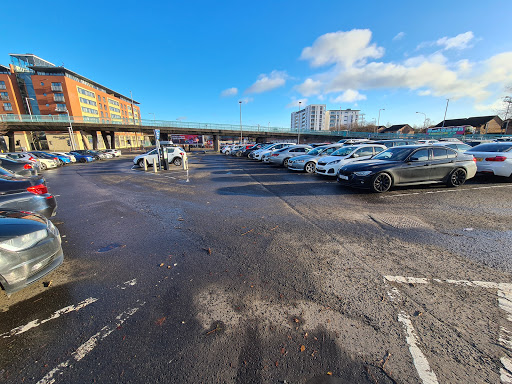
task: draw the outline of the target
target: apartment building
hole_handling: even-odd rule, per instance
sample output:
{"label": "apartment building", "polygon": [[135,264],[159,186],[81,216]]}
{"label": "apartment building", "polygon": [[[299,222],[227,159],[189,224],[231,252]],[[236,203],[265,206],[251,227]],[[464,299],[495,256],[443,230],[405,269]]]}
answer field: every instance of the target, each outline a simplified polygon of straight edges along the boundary
{"label": "apartment building", "polygon": [[76,73],[66,68],[57,66],[32,54],[10,54],[12,63],[9,68],[11,80],[15,76],[20,99],[16,101],[24,107],[11,113],[41,115],[52,115],[80,117],[89,121],[105,123],[130,124],[137,124],[140,119],[140,112],[139,103],[130,98]]}
{"label": "apartment building", "polygon": [[[66,120],[71,116],[76,119],[93,122],[109,124],[139,125],[141,117],[139,103],[130,97],[121,94],[62,66],[58,66],[33,54],[10,54],[11,62],[9,66],[0,65],[0,115],[49,115]],[[147,141],[146,137],[116,132],[115,139],[117,146],[128,148],[138,146]],[[34,141],[26,138],[26,133],[19,132],[15,134],[16,140],[16,147],[27,149],[49,149],[47,148],[34,148]],[[68,143],[65,145],[58,145],[58,150],[65,150],[70,143],[64,131],[62,135],[52,133],[45,142],[52,148],[51,142]],[[81,133],[85,137],[74,140],[88,147],[93,138]]]}
{"label": "apartment building", "polygon": [[291,130],[297,130],[299,126],[301,131],[322,130],[349,130],[355,127],[358,122],[360,110],[354,110],[350,109],[342,110],[326,110],[326,105],[322,104],[315,104],[313,105],[309,105],[299,111],[291,113]]}
{"label": "apartment building", "polygon": [[324,129],[326,113],[326,106],[321,104],[317,104],[313,105],[308,105],[303,109],[296,112],[292,112],[291,117],[291,129],[294,130],[300,129],[300,131],[307,131],[322,130]]}
{"label": "apartment building", "polygon": [[350,130],[358,125],[359,115],[360,110],[355,110],[349,109],[343,110],[330,110],[326,112],[326,130]]}

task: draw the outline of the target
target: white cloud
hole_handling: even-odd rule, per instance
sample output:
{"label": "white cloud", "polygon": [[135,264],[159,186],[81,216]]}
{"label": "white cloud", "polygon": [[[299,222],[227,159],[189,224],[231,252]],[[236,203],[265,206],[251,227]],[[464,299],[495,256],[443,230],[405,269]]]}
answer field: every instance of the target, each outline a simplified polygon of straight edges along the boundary
{"label": "white cloud", "polygon": [[451,38],[447,37],[442,37],[436,41],[436,45],[443,47],[444,50],[453,49],[462,50],[470,47],[469,43],[473,40],[474,36],[473,32],[469,31],[468,32],[460,34],[456,36]]}
{"label": "white cloud", "polygon": [[[394,62],[369,61],[370,58],[378,58],[384,50],[370,44],[371,32],[367,30],[358,30],[356,35],[366,37],[343,53],[343,47],[337,45],[341,41],[358,40],[353,38],[354,31],[333,33],[319,37],[312,46],[304,49],[301,58],[309,60],[312,66],[331,64],[330,68],[323,72],[311,75],[295,88],[302,96],[308,97],[314,95],[319,99],[334,93],[342,93],[335,100],[350,102],[350,100],[361,100],[361,90],[382,89],[403,89],[415,91],[422,96],[431,95],[431,96],[456,98],[470,97],[480,104],[494,94],[502,84],[512,84],[512,52],[503,52],[480,62],[463,59],[452,63],[440,50],[429,56],[421,55]],[[471,31],[452,38],[438,39],[445,49],[460,49],[467,46],[473,38]]]}
{"label": "white cloud", "polygon": [[496,113],[499,111],[503,110],[503,99],[499,99],[489,104],[477,104],[475,105],[475,109],[479,111],[486,111],[494,113]]}
{"label": "white cloud", "polygon": [[393,41],[397,41],[402,39],[404,38],[406,34],[403,32],[399,32],[393,39]]}
{"label": "white cloud", "polygon": [[286,72],[282,71],[278,71],[274,70],[269,75],[265,74],[261,74],[258,78],[259,79],[244,92],[246,93],[261,93],[269,91],[285,85],[287,77]]}
{"label": "white cloud", "polygon": [[374,59],[382,57],[385,49],[374,44],[370,44],[372,33],[369,29],[354,29],[347,32],[339,31],[325,34],[316,39],[312,46],[304,48],[301,55],[301,59],[306,60],[310,60],[313,67],[317,67],[335,63],[347,66],[351,66],[355,63],[363,63],[368,59]]}
{"label": "white cloud", "polygon": [[350,89],[348,89],[340,95],[334,99],[331,100],[331,102],[336,103],[352,103],[359,100],[365,100],[367,99],[366,95],[361,94],[357,91]]}
{"label": "white cloud", "polygon": [[307,104],[308,99],[306,98],[303,98],[299,99],[294,99],[289,103],[286,106],[286,108],[298,108],[299,106],[299,101],[301,104],[301,106],[306,106]]}
{"label": "white cloud", "polygon": [[234,87],[226,89],[221,92],[221,97],[227,97],[234,96],[238,94],[238,89]]}

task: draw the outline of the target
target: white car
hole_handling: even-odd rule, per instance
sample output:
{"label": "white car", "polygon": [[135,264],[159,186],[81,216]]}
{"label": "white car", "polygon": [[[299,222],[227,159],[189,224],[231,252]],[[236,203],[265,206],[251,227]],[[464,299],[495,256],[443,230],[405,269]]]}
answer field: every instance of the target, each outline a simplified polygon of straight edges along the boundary
{"label": "white car", "polygon": [[119,149],[106,149],[102,151],[104,152],[104,153],[113,155],[113,157],[120,157],[122,153],[121,152]]}
{"label": "white car", "polygon": [[477,172],[492,174],[498,176],[502,176],[510,178],[512,175],[512,142],[495,142],[491,143],[486,143],[477,145],[464,153],[473,155],[476,161],[477,168]]}
{"label": "white car", "polygon": [[270,157],[271,153],[277,150],[288,147],[296,144],[292,143],[277,143],[269,146],[264,149],[259,150],[254,153],[252,157],[254,159],[260,161],[269,162],[264,160],[264,157],[268,159]]}
{"label": "white car", "polygon": [[[182,166],[183,159],[187,159],[187,155],[185,150],[180,147],[165,147],[165,150],[167,150],[168,161],[176,166]],[[133,160],[134,164],[140,166],[138,167],[144,168],[144,160],[149,164],[147,165],[152,166],[155,159],[158,164],[158,152],[156,148],[151,150],[144,154],[136,156]]]}
{"label": "white car", "polygon": [[40,169],[43,170],[60,167],[59,166],[60,164],[57,158],[53,158],[51,155],[44,153],[37,151],[39,152],[30,152],[31,155],[39,160],[40,164]]}
{"label": "white car", "polygon": [[339,169],[346,164],[356,161],[367,160],[373,156],[387,149],[386,146],[378,144],[360,144],[356,145],[344,146],[331,154],[331,155],[320,158],[317,164],[315,172],[318,174],[336,177]]}

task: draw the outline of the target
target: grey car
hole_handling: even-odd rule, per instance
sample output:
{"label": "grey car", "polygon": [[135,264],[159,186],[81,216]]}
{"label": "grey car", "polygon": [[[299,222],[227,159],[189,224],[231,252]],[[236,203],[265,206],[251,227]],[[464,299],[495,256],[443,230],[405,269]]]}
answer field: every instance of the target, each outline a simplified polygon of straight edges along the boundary
{"label": "grey car", "polygon": [[331,154],[338,149],[343,146],[343,143],[337,143],[335,144],[326,145],[320,146],[315,148],[309,152],[307,154],[295,157],[289,160],[288,165],[288,169],[298,171],[305,171],[308,173],[315,173],[316,165],[319,159],[323,156],[327,156]]}
{"label": "grey car", "polygon": [[5,291],[9,295],[37,281],[63,263],[63,252],[61,244],[61,239],[58,229],[45,217],[32,212],[8,210],[0,210],[0,284]]}
{"label": "grey car", "polygon": [[17,160],[6,158],[0,157],[0,167],[12,172],[20,176],[33,176],[38,174],[37,170],[35,167],[35,163],[30,162],[21,160]]}
{"label": "grey car", "polygon": [[310,145],[294,145],[289,147],[281,149],[276,151],[271,154],[269,159],[269,163],[275,165],[281,165],[287,168],[288,163],[291,158],[303,155],[307,153],[313,149]]}

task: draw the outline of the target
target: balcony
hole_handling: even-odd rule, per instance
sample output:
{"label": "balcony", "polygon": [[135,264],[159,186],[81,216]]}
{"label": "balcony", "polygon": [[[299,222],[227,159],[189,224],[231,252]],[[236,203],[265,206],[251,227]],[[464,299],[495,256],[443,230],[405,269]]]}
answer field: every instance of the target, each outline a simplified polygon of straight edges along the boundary
{"label": "balcony", "polygon": [[65,100],[64,96],[62,96],[54,95],[54,101],[59,102],[65,102]]}
{"label": "balcony", "polygon": [[6,89],[6,85],[4,84],[0,84],[0,89],[6,90],[4,89]]}
{"label": "balcony", "polygon": [[63,91],[62,85],[52,85],[51,88],[52,91],[61,92]]}
{"label": "balcony", "polygon": [[2,101],[8,101],[10,100],[8,95],[1,95],[1,97],[0,97]]}
{"label": "balcony", "polygon": [[4,105],[3,108],[4,111],[10,111],[14,110],[12,108],[12,106],[8,106]]}
{"label": "balcony", "polygon": [[68,111],[66,106],[57,106],[55,109],[56,112],[66,112]]}

